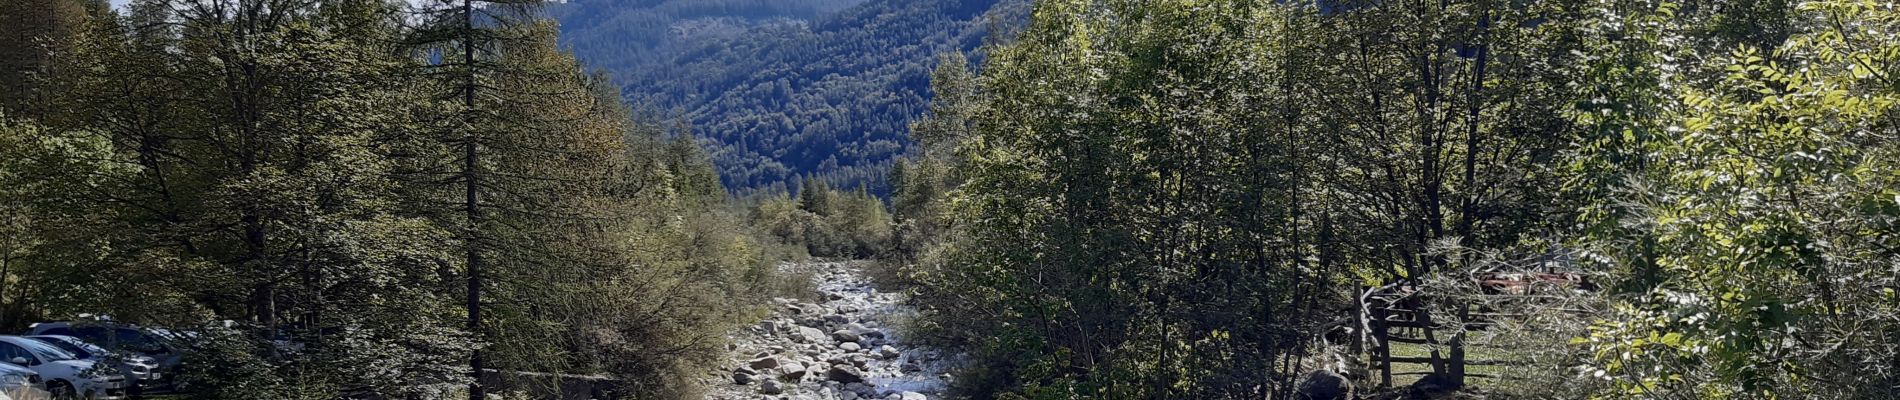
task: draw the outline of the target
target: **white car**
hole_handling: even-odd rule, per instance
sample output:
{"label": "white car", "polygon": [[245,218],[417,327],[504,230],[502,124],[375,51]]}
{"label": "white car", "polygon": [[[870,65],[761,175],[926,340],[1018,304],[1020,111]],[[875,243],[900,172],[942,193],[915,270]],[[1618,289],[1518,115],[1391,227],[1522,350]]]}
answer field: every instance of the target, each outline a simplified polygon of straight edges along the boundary
{"label": "white car", "polygon": [[28,368],[39,374],[54,398],[116,399],[124,397],[127,385],[126,379],[123,375],[112,373],[111,368],[90,360],[81,360],[74,355],[50,344],[34,339],[18,336],[0,336],[0,360]]}
{"label": "white car", "polygon": [[15,400],[41,400],[50,398],[51,394],[46,392],[39,374],[29,369],[12,365],[8,363],[0,363],[0,398]]}
{"label": "white car", "polygon": [[127,378],[129,387],[133,389],[156,384],[163,378],[153,358],[128,352],[114,352],[72,336],[52,335],[27,336],[45,342],[73,354],[79,359],[100,362],[112,367]]}

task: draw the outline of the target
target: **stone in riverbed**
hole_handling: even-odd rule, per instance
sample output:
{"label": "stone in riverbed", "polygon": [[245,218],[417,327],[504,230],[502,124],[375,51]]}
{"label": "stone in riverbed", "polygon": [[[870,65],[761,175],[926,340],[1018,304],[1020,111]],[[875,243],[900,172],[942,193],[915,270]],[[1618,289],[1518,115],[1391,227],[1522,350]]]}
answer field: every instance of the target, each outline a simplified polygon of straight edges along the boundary
{"label": "stone in riverbed", "polygon": [[732,375],[733,383],[740,385],[746,385],[751,383],[754,379],[753,374],[743,370],[741,371],[735,371]]}
{"label": "stone in riverbed", "polygon": [[847,355],[843,354],[833,354],[830,358],[826,360],[829,364],[840,365],[851,364],[851,357]]}
{"label": "stone in riverbed", "polygon": [[792,362],[787,364],[781,369],[782,373],[780,375],[781,378],[791,382],[796,382],[801,381],[808,374],[808,370],[801,362]]}
{"label": "stone in riverbed", "polygon": [[892,346],[885,345],[879,347],[877,351],[879,358],[884,359],[893,359],[897,358],[901,355],[900,351]]}
{"label": "stone in riverbed", "polygon": [[781,394],[784,390],[778,382],[769,379],[761,382],[760,389],[760,393],[771,395]]}
{"label": "stone in riverbed", "polygon": [[830,368],[826,373],[826,379],[831,381],[843,383],[861,382],[865,381],[861,372],[850,366],[838,365]]}
{"label": "stone in riverbed", "polygon": [[806,343],[827,343],[829,339],[821,330],[810,327],[799,327],[798,332],[794,339]]}
{"label": "stone in riverbed", "polygon": [[846,342],[856,342],[861,339],[860,335],[855,331],[847,329],[842,329],[832,332],[831,337],[837,341]]}
{"label": "stone in riverbed", "polygon": [[777,367],[782,363],[778,358],[767,355],[763,357],[752,360],[748,362],[748,366],[753,369],[768,369]]}

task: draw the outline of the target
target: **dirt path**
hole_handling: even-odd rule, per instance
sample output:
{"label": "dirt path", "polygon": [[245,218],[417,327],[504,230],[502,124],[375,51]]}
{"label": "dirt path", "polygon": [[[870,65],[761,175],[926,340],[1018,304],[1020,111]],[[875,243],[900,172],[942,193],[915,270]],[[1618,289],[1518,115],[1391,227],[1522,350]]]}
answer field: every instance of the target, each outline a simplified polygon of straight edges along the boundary
{"label": "dirt path", "polygon": [[915,400],[936,399],[945,386],[948,361],[938,351],[905,342],[893,325],[915,313],[903,304],[903,294],[878,290],[860,272],[858,262],[816,262],[780,265],[781,270],[811,271],[818,289],[826,300],[822,304],[775,298],[771,316],[733,335],[735,347],[709,397],[716,399],[884,399]]}

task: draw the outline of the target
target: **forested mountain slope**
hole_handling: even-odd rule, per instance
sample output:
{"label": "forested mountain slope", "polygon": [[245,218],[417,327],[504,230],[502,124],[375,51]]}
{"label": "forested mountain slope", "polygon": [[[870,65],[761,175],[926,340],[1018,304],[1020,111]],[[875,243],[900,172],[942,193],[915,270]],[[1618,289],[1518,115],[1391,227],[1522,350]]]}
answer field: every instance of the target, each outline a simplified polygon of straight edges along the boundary
{"label": "forested mountain slope", "polygon": [[761,189],[780,190],[795,188],[798,176],[814,176],[846,189],[864,184],[874,193],[885,193],[882,175],[909,144],[905,137],[909,120],[923,112],[928,96],[928,75],[939,53],[977,48],[995,27],[1013,26],[1026,15],[1026,0],[875,0],[827,14],[851,0],[804,0],[719,3],[715,5],[681,1],[647,1],[628,4],[599,1],[577,2],[556,8],[565,43],[589,65],[606,69],[631,103],[654,106],[690,120],[714,159],[725,184],[741,194]]}
{"label": "forested mountain slope", "polygon": [[648,67],[659,57],[696,43],[739,36],[761,24],[808,20],[832,14],[854,5],[861,4],[864,0],[592,0],[551,5],[549,13],[561,23],[563,44],[588,50],[590,67],[617,70]]}

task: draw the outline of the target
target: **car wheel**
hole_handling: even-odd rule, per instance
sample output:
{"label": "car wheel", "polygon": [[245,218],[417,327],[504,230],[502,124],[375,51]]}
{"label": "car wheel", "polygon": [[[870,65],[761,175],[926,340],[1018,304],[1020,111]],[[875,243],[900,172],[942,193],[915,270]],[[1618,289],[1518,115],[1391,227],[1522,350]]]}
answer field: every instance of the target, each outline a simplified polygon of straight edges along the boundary
{"label": "car wheel", "polygon": [[76,394],[72,385],[64,381],[54,381],[47,384],[49,393],[50,392],[52,399],[63,400],[76,399]]}

